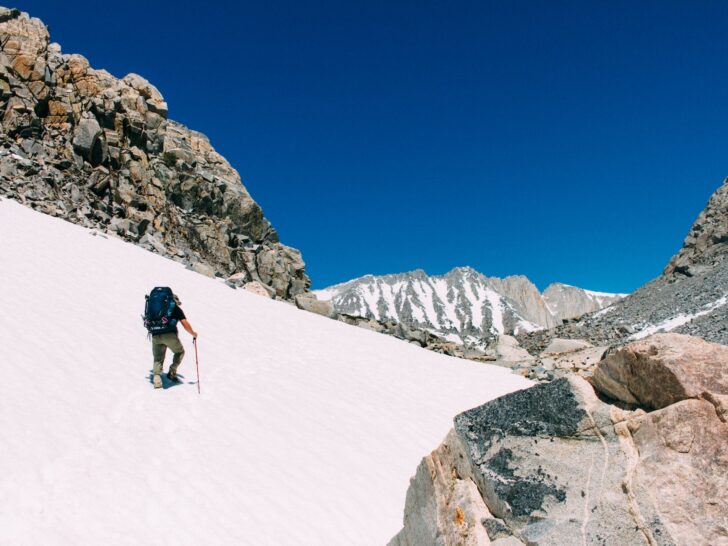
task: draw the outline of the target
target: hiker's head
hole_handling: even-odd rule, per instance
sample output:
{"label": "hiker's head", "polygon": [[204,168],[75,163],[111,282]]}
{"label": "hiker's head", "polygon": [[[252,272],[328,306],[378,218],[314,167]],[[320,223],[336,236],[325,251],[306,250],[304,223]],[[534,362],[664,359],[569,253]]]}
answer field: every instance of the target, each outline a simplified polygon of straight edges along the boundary
{"label": "hiker's head", "polygon": [[173,298],[175,302],[177,305],[181,305],[181,302],[178,296],[179,295],[173,294]]}

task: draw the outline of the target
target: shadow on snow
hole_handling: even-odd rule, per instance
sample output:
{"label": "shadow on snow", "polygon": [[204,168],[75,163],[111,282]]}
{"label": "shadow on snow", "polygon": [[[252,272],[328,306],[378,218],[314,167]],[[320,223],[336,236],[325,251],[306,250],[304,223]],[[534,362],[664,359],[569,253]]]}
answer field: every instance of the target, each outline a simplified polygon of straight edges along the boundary
{"label": "shadow on snow", "polygon": [[[168,379],[165,372],[161,374],[161,377],[163,385],[163,389],[171,388],[185,384],[184,378],[186,377],[182,374],[176,374],[180,381],[172,381]],[[153,370],[149,370],[148,379],[149,383],[153,385]],[[196,381],[187,381],[186,384],[191,385],[197,384]]]}

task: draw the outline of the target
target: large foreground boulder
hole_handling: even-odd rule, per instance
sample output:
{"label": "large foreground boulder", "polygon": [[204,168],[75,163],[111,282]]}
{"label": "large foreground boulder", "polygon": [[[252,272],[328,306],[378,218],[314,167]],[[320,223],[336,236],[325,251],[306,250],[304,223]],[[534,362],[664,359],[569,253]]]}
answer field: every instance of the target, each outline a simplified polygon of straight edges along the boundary
{"label": "large foreground boulder", "polygon": [[404,530],[391,541],[389,546],[410,546],[434,544],[457,544],[465,546],[475,546],[481,544],[488,544],[488,533],[482,522],[483,517],[490,514],[473,480],[463,444],[454,431],[450,431],[444,442],[434,451],[422,460],[407,492]]}
{"label": "large foreground boulder", "polygon": [[[583,379],[571,377],[515,393],[459,415],[455,420],[455,430],[465,445],[475,480],[491,512],[503,521],[513,535],[530,544],[570,544],[574,537],[584,538],[591,535],[589,525],[609,544],[637,544],[643,533],[630,515],[630,506],[623,498],[622,487],[623,470],[627,461],[613,426],[614,420],[609,407],[598,400],[593,391]],[[610,499],[610,502],[594,502],[598,499]]]}
{"label": "large foreground boulder", "polygon": [[728,346],[708,342],[696,337],[673,333],[655,335],[629,344],[603,360],[598,364],[592,380],[597,390],[617,400],[646,407],[650,409],[659,409],[688,398],[705,398],[711,394],[721,397],[728,395]]}
{"label": "large foreground boulder", "polygon": [[[410,484],[402,531],[390,543],[395,546],[477,544],[526,544],[530,546],[562,545],[728,545],[728,425],[719,419],[715,406],[706,400],[688,399],[646,414],[642,409],[627,411],[600,400],[589,383],[576,375],[505,396],[455,417],[455,427],[441,447],[426,458]],[[483,504],[473,495],[476,489]]]}

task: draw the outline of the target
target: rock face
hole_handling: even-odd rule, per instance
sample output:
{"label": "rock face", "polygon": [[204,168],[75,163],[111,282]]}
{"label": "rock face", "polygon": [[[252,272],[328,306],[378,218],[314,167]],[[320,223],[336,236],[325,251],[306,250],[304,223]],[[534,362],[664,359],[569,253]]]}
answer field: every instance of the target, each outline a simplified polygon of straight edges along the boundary
{"label": "rock face", "polygon": [[670,276],[678,276],[682,275],[691,276],[698,274],[707,270],[722,262],[728,252],[728,178],[723,184],[711,197],[706,207],[697,218],[690,230],[685,240],[682,248],[671,260],[665,269],[664,274]]}
{"label": "rock face", "polygon": [[0,193],[38,210],[108,232],[209,273],[225,277],[237,274],[272,287],[277,297],[291,299],[310,285],[299,251],[280,244],[278,236],[241,183],[238,173],[214,150],[205,136],[167,119],[168,107],[160,92],[143,77],[131,73],[120,80],[105,71],[93,69],[83,56],[62,54],[59,45],[51,43],[48,31],[42,22],[18,11],[3,9],[0,16]]}
{"label": "rock face", "polygon": [[[656,409],[647,413],[642,409],[626,410],[600,400],[588,382],[574,375],[511,394],[457,416],[454,428],[440,447],[427,457],[412,480],[408,493],[403,530],[391,541],[393,545],[507,544],[550,545],[578,544],[597,545],[728,545],[728,425],[721,417],[721,395],[728,386],[725,375],[714,370],[728,367],[725,348],[707,347],[700,341],[680,338],[654,338],[632,344],[629,354],[644,355],[637,360],[613,355],[607,358],[629,363],[620,377],[629,385],[632,377],[653,374],[653,381],[633,399],[658,400],[669,373],[655,373],[659,363],[681,377],[684,389],[666,388],[673,396],[652,404]],[[702,380],[708,377],[713,394],[704,395]],[[482,536],[479,520],[488,537]],[[698,372],[705,365],[710,370]]]}
{"label": "rock face", "polygon": [[313,293],[308,293],[304,294],[300,294],[295,297],[295,304],[300,309],[318,314],[330,318],[336,318],[333,308],[330,302],[322,301],[318,301],[316,297]]}
{"label": "rock face", "polygon": [[547,331],[517,333],[520,343],[534,355],[540,353],[554,337],[586,339],[595,345],[619,345],[660,332],[674,332],[697,336],[713,342],[728,344],[728,260],[724,259],[728,251],[728,179],[716,191],[692,227],[681,250],[671,260],[663,274],[628,296],[599,311],[588,314]]}
{"label": "rock face", "polygon": [[465,546],[475,546],[490,543],[486,526],[481,522],[485,514],[495,521],[484,502],[472,477],[464,446],[455,432],[451,431],[441,446],[423,459],[407,493],[405,512],[405,522],[403,530],[390,542],[388,546],[418,546],[455,544]]}
{"label": "rock face", "polygon": [[527,351],[519,346],[516,338],[506,335],[501,335],[492,342],[491,342],[486,350],[486,355],[492,356],[494,360],[514,363],[529,362],[535,360]]}
{"label": "rock face", "polygon": [[[421,270],[401,274],[380,276],[367,276],[322,290],[316,291],[319,300],[330,300],[339,313],[382,321],[392,320],[415,328],[428,330],[452,342],[483,347],[487,340],[499,335],[532,331],[555,326],[565,318],[571,318],[582,311],[600,309],[622,295],[594,293],[563,285],[556,285],[547,289],[543,296],[525,276],[514,276],[503,279],[485,276],[471,268],[457,268],[444,275],[431,277]],[[550,294],[550,302],[545,298],[546,294]]]}
{"label": "rock face", "polygon": [[592,380],[597,390],[615,399],[653,409],[659,409],[689,398],[705,398],[711,395],[728,396],[728,346],[707,342],[699,338],[674,333],[655,335],[641,341],[631,343],[607,357],[598,364]]}
{"label": "rock face", "polygon": [[518,334],[519,343],[533,354],[541,353],[553,338],[568,338],[585,339],[596,345],[619,345],[660,332],[673,332],[698,336],[713,342],[728,344],[728,261],[723,261],[711,269],[689,277],[681,276],[672,279],[662,275],[627,297],[598,312],[589,314],[547,331]]}
{"label": "rock face", "polygon": [[628,294],[617,294],[591,291],[560,283],[553,283],[547,287],[543,294],[543,298],[550,312],[561,321],[577,318],[585,314],[601,310],[624,298]]}

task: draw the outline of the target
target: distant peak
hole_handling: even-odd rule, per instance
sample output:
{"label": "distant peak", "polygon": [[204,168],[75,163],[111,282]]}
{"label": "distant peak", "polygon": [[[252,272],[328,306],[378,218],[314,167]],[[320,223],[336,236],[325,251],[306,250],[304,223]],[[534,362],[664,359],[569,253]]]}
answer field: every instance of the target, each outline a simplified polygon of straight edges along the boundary
{"label": "distant peak", "polygon": [[576,288],[572,285],[571,285],[564,283],[558,282],[554,282],[550,284],[549,284],[544,291],[544,292],[550,289],[571,288]]}
{"label": "distant peak", "polygon": [[457,275],[476,274],[482,274],[470,266],[459,266],[452,269],[445,274],[445,276]]}

